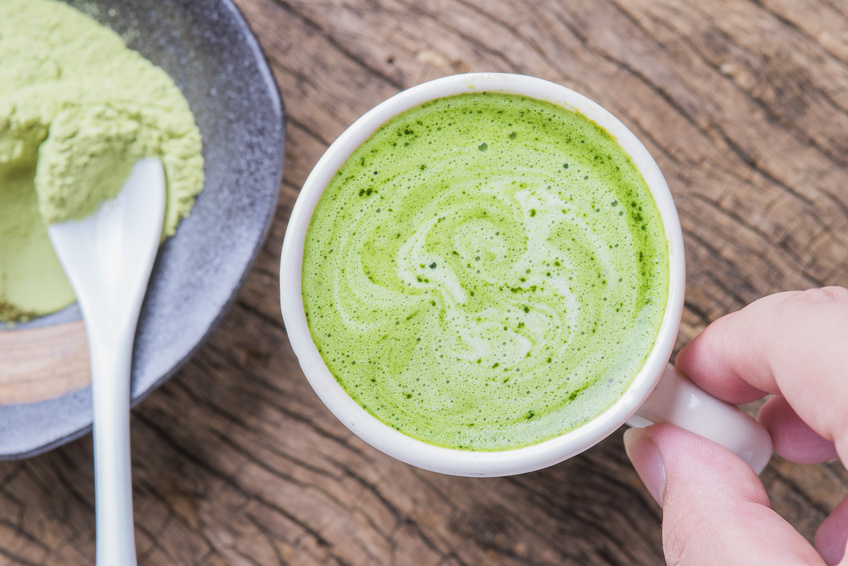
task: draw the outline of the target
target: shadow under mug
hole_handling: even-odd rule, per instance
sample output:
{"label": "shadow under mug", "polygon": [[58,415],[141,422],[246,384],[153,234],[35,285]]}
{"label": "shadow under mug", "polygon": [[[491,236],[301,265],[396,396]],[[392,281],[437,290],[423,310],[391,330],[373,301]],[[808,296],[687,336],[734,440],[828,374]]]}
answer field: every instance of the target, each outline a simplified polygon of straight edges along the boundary
{"label": "shadow under mug", "polygon": [[[677,212],[664,177],[646,148],[618,119],[593,101],[563,86],[537,78],[520,75],[493,73],[473,73],[445,77],[410,88],[379,104],[351,125],[327,150],[308,177],[293,208],[283,243],[280,274],[281,308],[289,339],[304,373],[321,400],[342,423],[363,440],[392,457],[427,470],[459,476],[502,476],[528,472],[554,465],[595,445],[626,423],[641,427],[651,423],[673,423],[728,447],[760,474],[772,455],[772,442],[766,430],[739,408],[719,400],[696,387],[668,363],[675,341],[682,313],[685,287],[685,266],[682,234]],[[303,306],[301,287],[304,241],[312,214],[327,185],[354,150],[391,118],[411,108],[437,98],[475,91],[516,94],[557,104],[581,113],[611,134],[636,165],[650,189],[660,214],[668,244],[669,270],[669,292],[661,326],[649,357],[622,396],[604,412],[577,428],[549,440],[520,448],[498,451],[472,451],[435,446],[406,436],[375,418],[349,397],[327,368],[311,338]]]}

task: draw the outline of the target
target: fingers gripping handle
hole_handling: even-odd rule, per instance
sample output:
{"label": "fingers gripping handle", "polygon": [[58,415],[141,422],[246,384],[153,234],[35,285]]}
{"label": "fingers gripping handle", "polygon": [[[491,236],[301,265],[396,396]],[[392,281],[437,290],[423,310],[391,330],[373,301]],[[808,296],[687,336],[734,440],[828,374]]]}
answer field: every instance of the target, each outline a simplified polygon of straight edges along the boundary
{"label": "fingers gripping handle", "polygon": [[759,475],[770,460],[773,451],[771,437],[764,427],[739,408],[716,398],[697,387],[683,374],[669,363],[655,389],[627,424],[631,426],[642,426],[669,423],[691,431],[726,447],[750,465]]}

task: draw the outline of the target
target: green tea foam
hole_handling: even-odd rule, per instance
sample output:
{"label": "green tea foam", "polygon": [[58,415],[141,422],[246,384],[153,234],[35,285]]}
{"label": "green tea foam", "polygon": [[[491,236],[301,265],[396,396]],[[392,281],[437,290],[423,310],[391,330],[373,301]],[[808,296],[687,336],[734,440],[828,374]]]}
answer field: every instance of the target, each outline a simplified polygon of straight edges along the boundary
{"label": "green tea foam", "polygon": [[644,363],[660,327],[668,293],[668,247],[659,212],[638,169],[610,135],[589,119],[556,105],[516,95],[471,93],[433,100],[391,119],[358,148],[339,170],[318,203],[305,239],[302,296],[311,335],[328,368],[347,393],[376,418],[409,436],[437,446],[474,450],[503,450],[537,443],[574,429],[604,411],[620,397]]}

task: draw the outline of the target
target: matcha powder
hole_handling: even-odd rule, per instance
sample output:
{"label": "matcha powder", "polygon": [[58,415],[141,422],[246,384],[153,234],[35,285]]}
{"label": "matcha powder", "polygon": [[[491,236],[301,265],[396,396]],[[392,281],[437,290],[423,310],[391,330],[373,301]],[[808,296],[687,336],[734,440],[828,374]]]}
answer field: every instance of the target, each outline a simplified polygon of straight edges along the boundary
{"label": "matcha powder", "polygon": [[118,35],[65,4],[51,0],[1,0],[0,5],[0,205],[0,320],[21,320],[54,312],[76,300],[48,240],[46,225],[86,217],[104,200],[115,197],[137,160],[150,156],[161,157],[168,185],[163,237],[173,235],[180,219],[187,216],[203,183],[202,139],[186,100],[166,73],[127,47]]}

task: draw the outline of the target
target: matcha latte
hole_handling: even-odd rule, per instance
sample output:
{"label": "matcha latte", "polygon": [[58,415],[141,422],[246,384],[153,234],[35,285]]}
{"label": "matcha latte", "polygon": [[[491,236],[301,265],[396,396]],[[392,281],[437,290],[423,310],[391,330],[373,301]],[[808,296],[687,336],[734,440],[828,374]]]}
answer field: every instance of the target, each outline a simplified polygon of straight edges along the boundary
{"label": "matcha latte", "polygon": [[377,419],[411,437],[436,446],[491,451],[531,445],[572,430],[603,412],[622,395],[647,358],[661,325],[668,294],[668,246],[661,219],[647,185],[630,158],[607,132],[581,115],[555,105],[521,96],[478,92],[436,99],[394,117],[362,144],[341,167],[319,201],[308,228],[303,255],[302,298],[311,336],[327,367],[345,391]]}

